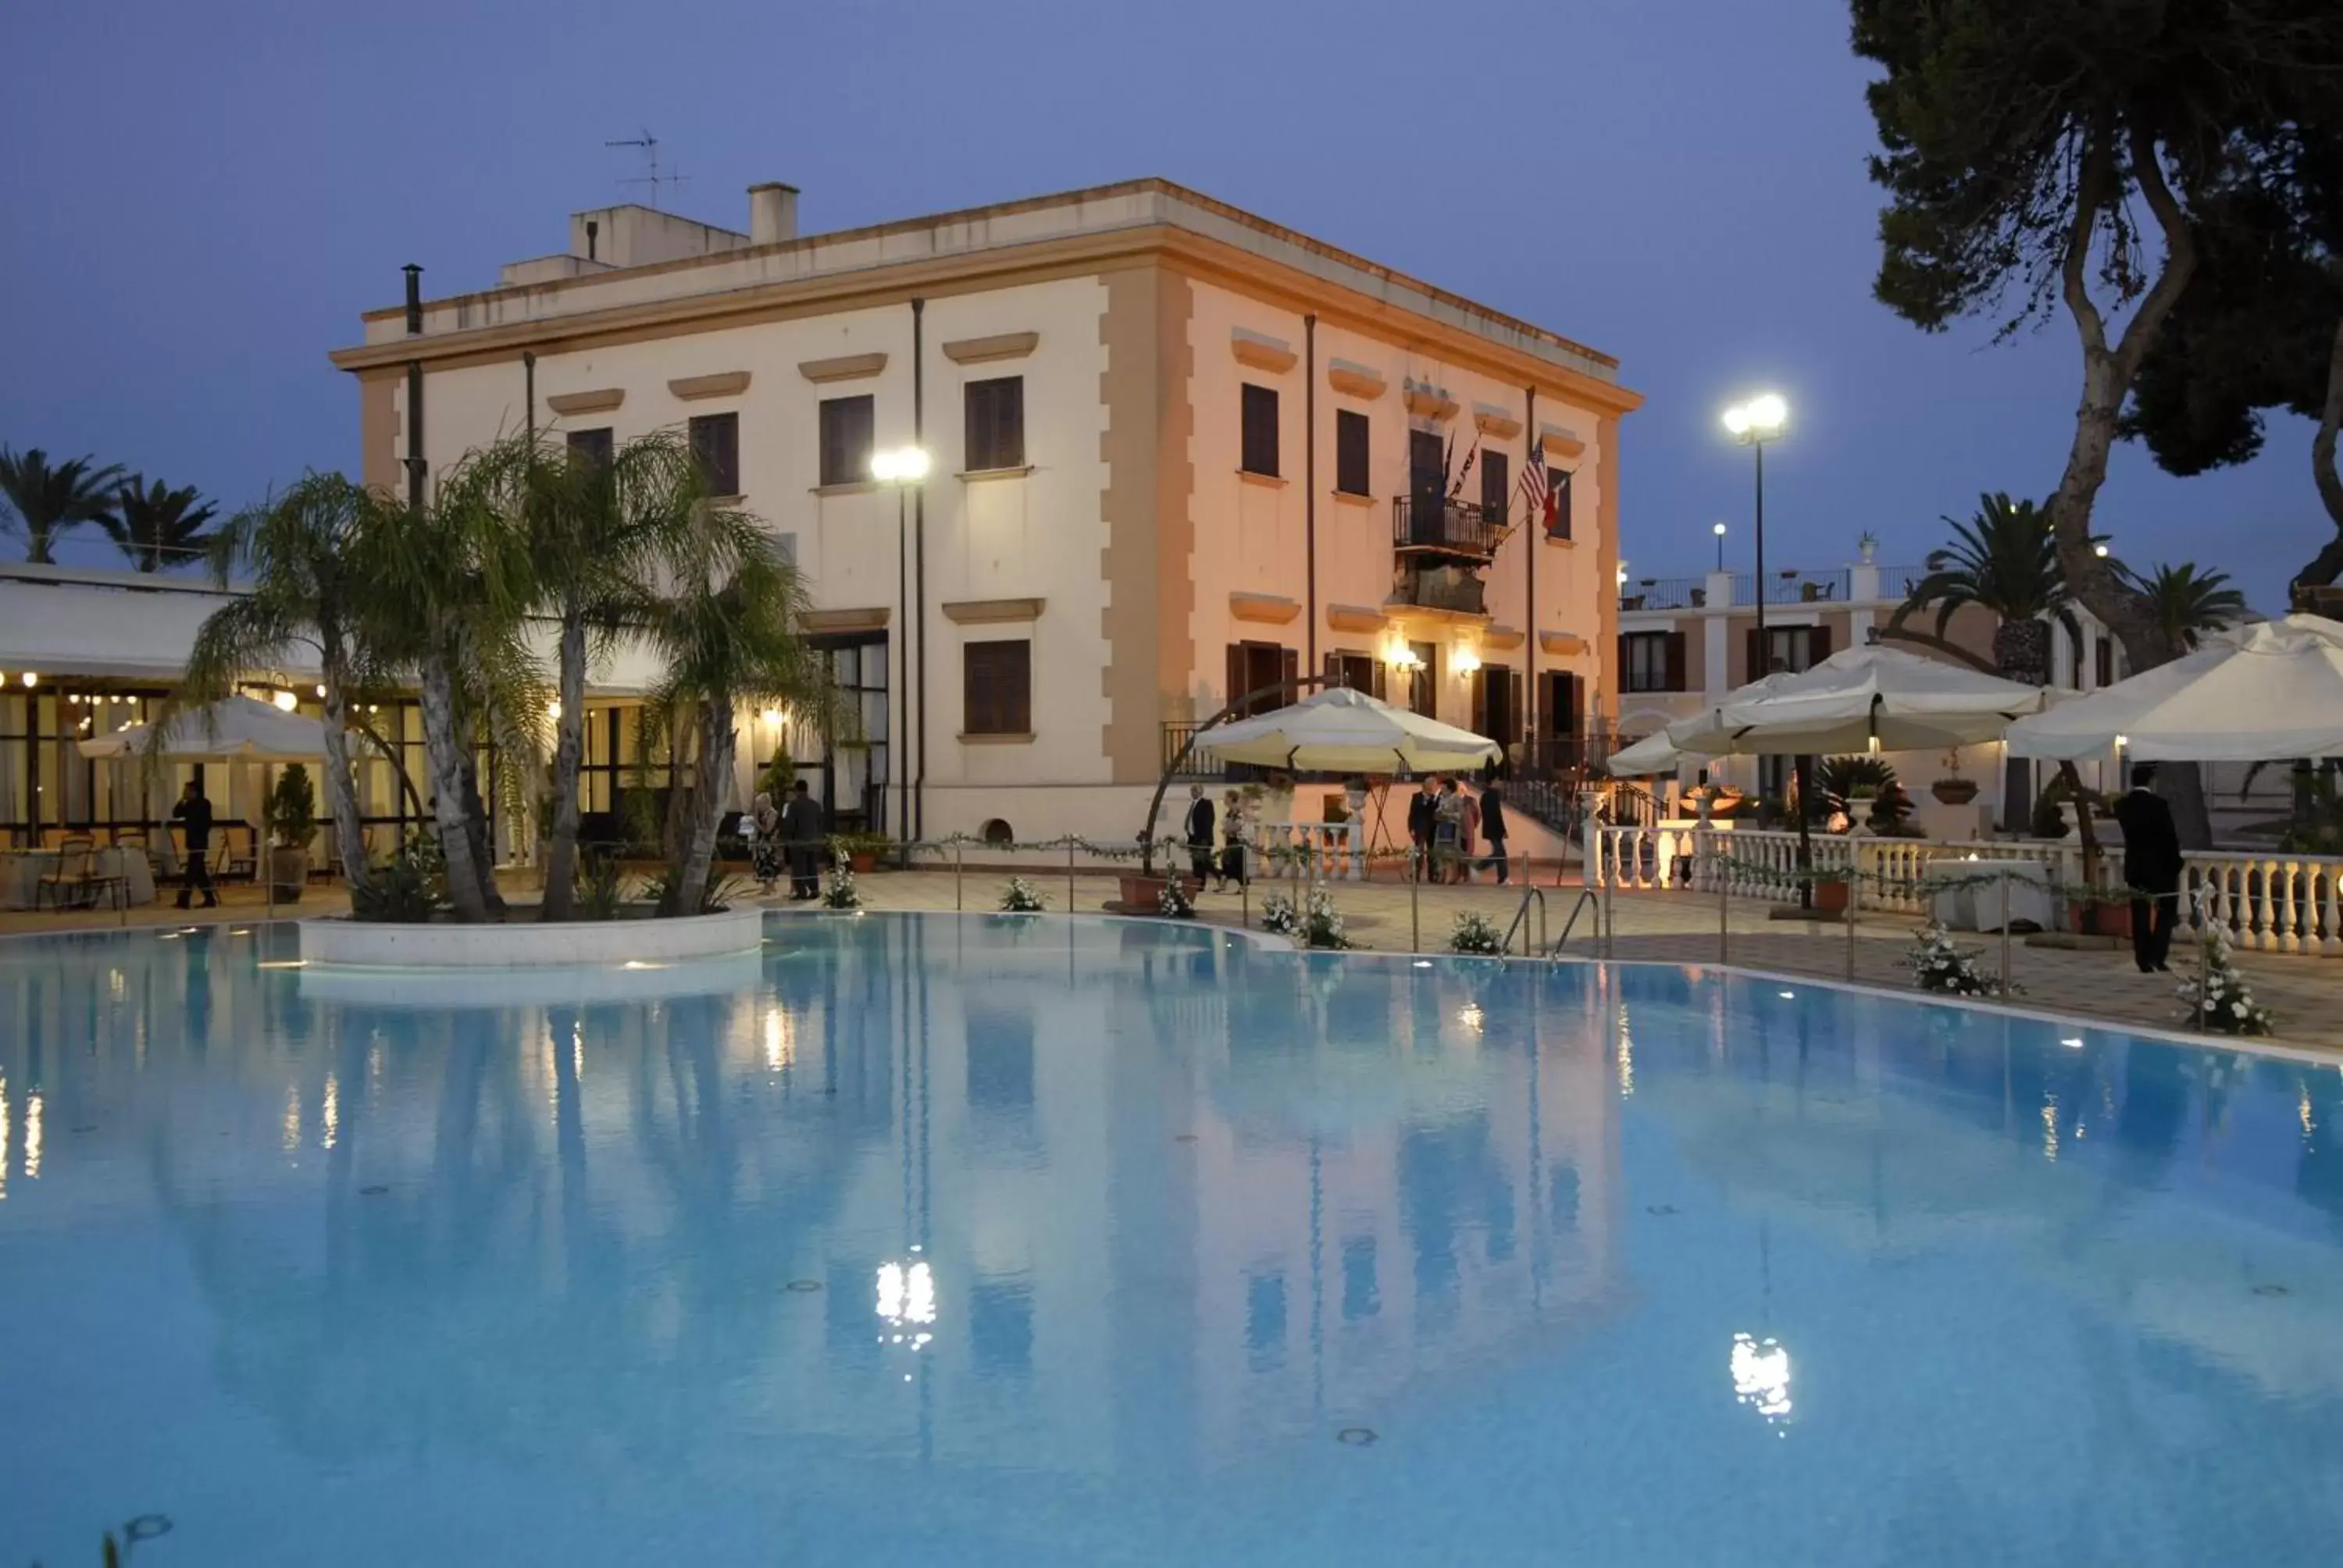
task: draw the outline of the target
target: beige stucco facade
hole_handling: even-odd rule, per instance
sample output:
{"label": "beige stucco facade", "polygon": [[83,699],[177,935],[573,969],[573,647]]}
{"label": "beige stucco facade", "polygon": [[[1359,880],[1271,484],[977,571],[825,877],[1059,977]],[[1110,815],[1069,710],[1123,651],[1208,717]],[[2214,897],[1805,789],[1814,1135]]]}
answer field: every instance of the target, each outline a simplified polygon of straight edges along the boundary
{"label": "beige stucco facade", "polygon": [[[714,413],[737,417],[739,506],[761,518],[795,556],[818,608],[816,629],[885,647],[886,827],[931,837],[1004,820],[1021,837],[1064,830],[1128,838],[1163,764],[1166,724],[1208,717],[1227,701],[1231,644],[1275,644],[1312,672],[1335,652],[1403,660],[1410,644],[1436,646],[1439,717],[1470,724],[1473,664],[1577,676],[1587,718],[1616,714],[1617,426],[1638,401],[1603,356],[1158,180],[837,234],[762,241],[689,224],[668,236],[637,208],[579,216],[596,221],[596,258],[515,264],[510,286],[423,304],[419,334],[397,309],[368,315],[363,344],[334,356],[359,381],[364,476],[389,486],[405,471],[410,364],[422,368],[424,467],[435,472],[501,433],[608,428],[618,441]],[[1393,500],[1407,492],[1411,428],[1505,454],[1516,477],[1533,456],[1572,475],[1569,540],[1526,525],[1505,536],[1483,568],[1485,614],[1419,611],[1394,598]],[[877,448],[920,443],[934,460],[927,483],[910,497],[863,480],[822,484],[820,404],[867,394]],[[967,644],[1029,639],[1031,731],[974,734],[962,709]],[[1022,464],[978,472],[965,447],[967,384],[1021,378]],[[1245,386],[1277,394],[1277,474],[1242,474]],[[1367,417],[1373,473],[1364,498],[1335,494],[1337,410]]]}

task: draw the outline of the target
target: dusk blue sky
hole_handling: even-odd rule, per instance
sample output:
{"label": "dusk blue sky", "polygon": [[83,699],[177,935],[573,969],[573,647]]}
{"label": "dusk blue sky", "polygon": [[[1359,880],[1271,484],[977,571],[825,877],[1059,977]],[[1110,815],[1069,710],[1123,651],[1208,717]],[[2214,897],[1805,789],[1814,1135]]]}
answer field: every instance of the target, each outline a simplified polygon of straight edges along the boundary
{"label": "dusk blue sky", "polygon": [[[1536,5],[1199,0],[1143,7],[1060,0],[916,5],[745,4],[89,4],[25,0],[10,8],[0,236],[0,443],[116,461],[241,505],[309,467],[356,467],[357,395],[325,353],[356,339],[360,310],[397,303],[400,263],[422,263],[433,295],[492,285],[500,262],[561,248],[568,211],[635,197],[636,159],[602,144],[650,127],[689,180],[666,206],[745,229],[747,185],[779,178],[802,187],[801,229],[841,227],[1147,175],[1165,176],[1614,354],[1647,404],[1624,425],[1623,547],[1637,575],[1694,574],[1714,563],[1713,522],[1728,521],[1730,558],[1747,565],[1750,460],[1717,427],[1723,405],[1770,386],[1792,400],[1796,428],[1768,458],[1768,565],[1837,566],[1870,528],[1891,562],[1917,561],[1984,488],[2046,495],[2063,463],[2079,378],[2066,320],[2000,347],[1984,322],[1931,338],[1872,302],[1876,196],[1863,166],[1874,142],[1843,3],[1817,0],[1575,0]],[[2133,561],[2192,558],[2234,571],[2263,610],[2328,529],[2309,481],[2307,424],[2284,419],[2251,467],[2184,482],[2159,474],[2137,449],[2120,452],[2097,523]]]}

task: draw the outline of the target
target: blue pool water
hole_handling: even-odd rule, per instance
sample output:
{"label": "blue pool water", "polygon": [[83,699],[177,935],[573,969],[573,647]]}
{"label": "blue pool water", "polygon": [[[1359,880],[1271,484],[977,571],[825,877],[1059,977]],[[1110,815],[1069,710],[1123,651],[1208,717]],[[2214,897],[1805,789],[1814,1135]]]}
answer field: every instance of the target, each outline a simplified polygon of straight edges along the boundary
{"label": "blue pool water", "polygon": [[1677,971],[1297,957],[1196,929],[1064,920],[776,918],[761,960],[588,976],[354,979],[296,968],[284,930],[0,943],[0,1563],[93,1562],[101,1528],[159,1513],[176,1527],[137,1551],[140,1565],[484,1563],[2330,1564],[2343,1527],[2343,1072],[1804,986]]}

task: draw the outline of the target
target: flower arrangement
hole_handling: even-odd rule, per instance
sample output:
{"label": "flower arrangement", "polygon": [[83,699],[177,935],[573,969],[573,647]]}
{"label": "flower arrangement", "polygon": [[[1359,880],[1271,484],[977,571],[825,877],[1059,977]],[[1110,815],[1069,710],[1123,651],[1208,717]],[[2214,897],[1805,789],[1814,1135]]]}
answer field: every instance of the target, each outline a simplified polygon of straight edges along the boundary
{"label": "flower arrangement", "polygon": [[1504,938],[1488,916],[1468,910],[1456,915],[1449,942],[1450,950],[1456,953],[1502,957],[1504,950]]}
{"label": "flower arrangement", "polygon": [[1004,912],[1031,913],[1043,911],[1047,906],[1045,898],[1035,885],[1023,877],[1012,877],[1002,890],[998,908]]}
{"label": "flower arrangement", "polygon": [[1189,894],[1184,879],[1175,875],[1167,880],[1158,899],[1157,913],[1164,917],[1177,919],[1193,919],[1196,912],[1194,904]]}
{"label": "flower arrangement", "polygon": [[1348,950],[1356,946],[1345,934],[1343,919],[1335,905],[1330,890],[1322,883],[1312,885],[1308,891],[1300,919],[1300,929],[1293,939],[1300,944],[1312,949],[1332,950]]}
{"label": "flower arrangement", "polygon": [[1282,891],[1272,891],[1265,896],[1262,903],[1261,921],[1262,930],[1276,934],[1297,938],[1301,928],[1301,914],[1292,898]]}
{"label": "flower arrangement", "polygon": [[1976,950],[1956,948],[1945,927],[1933,921],[1916,936],[1914,946],[1902,965],[1914,970],[1918,990],[1939,994],[1977,997],[2004,996],[2022,992],[2022,987],[2004,984],[2001,977],[1977,967]]}
{"label": "flower arrangement", "polygon": [[2268,1010],[2255,1002],[2247,979],[2236,965],[2231,940],[2225,921],[2206,915],[2206,890],[2198,889],[2194,901],[2202,935],[2198,938],[2203,978],[2184,981],[2177,989],[2180,999],[2187,1005],[2189,1017],[2207,1031],[2245,1036],[2259,1036],[2273,1033],[2274,1020]]}
{"label": "flower arrangement", "polygon": [[821,901],[824,907],[835,910],[858,910],[862,903],[855,874],[850,862],[842,859],[835,863],[822,890]]}

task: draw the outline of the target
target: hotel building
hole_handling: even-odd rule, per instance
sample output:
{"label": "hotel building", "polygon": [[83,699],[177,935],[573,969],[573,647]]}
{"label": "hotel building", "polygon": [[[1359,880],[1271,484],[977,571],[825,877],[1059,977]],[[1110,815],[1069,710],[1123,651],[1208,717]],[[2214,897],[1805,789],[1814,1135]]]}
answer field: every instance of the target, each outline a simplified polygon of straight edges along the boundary
{"label": "hotel building", "polygon": [[[767,523],[801,568],[816,607],[810,624],[861,707],[860,734],[834,747],[759,714],[743,748],[743,774],[789,745],[840,824],[931,838],[957,830],[1130,838],[1185,730],[1246,692],[1308,672],[1369,689],[1508,742],[1580,736],[1614,713],[1619,420],[1639,404],[1604,354],[1169,183],[1150,179],[826,234],[799,235],[793,188],[755,186],[747,234],[631,205],[572,215],[565,251],[508,265],[489,289],[397,305],[365,315],[362,341],[332,356],[356,379],[365,479],[389,487],[441,469],[494,437],[533,427],[590,452],[658,428],[686,428],[714,488]],[[636,709],[606,697],[595,705],[586,809],[608,810],[632,754]],[[914,444],[932,457],[925,483],[894,491],[871,477],[871,453]]]}

